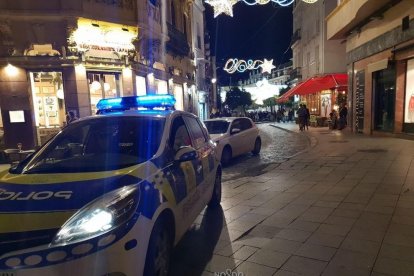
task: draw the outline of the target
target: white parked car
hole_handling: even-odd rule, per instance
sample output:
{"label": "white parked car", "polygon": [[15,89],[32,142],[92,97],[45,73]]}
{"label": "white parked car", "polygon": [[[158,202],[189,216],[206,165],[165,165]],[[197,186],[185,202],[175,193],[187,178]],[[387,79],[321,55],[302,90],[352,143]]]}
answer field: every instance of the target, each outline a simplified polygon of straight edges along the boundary
{"label": "white parked car", "polygon": [[259,154],[261,149],[261,139],[259,134],[259,130],[252,120],[246,117],[225,117],[206,120],[204,122],[208,130],[212,140],[217,144],[217,157],[223,165],[227,165],[232,158],[250,152],[254,154]]}

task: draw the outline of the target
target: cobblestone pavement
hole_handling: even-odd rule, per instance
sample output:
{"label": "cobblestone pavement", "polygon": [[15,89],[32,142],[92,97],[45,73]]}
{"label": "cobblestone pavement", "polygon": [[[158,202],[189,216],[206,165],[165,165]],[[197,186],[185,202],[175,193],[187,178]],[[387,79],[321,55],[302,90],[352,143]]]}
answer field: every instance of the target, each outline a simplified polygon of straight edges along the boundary
{"label": "cobblestone pavement", "polygon": [[281,163],[268,165],[260,176],[247,176],[223,182],[222,208],[215,210],[205,210],[174,251],[172,266],[172,275],[359,275],[414,275],[414,141],[391,138],[355,135],[345,131],[331,131],[326,128],[311,128],[309,132],[298,133],[295,125],[279,125],[275,127],[288,128],[299,136],[311,138],[313,147]]}
{"label": "cobblestone pavement", "polygon": [[[250,153],[233,159],[229,166],[224,169],[223,176],[224,181],[242,177],[245,176],[254,176],[262,173],[262,170],[272,164],[276,165],[284,162],[295,155],[309,147],[310,141],[308,137],[301,135],[297,135],[296,133],[275,127],[267,122],[263,124],[258,124],[262,141],[262,147],[260,155],[254,155]],[[289,124],[289,128],[293,126],[293,124]]]}

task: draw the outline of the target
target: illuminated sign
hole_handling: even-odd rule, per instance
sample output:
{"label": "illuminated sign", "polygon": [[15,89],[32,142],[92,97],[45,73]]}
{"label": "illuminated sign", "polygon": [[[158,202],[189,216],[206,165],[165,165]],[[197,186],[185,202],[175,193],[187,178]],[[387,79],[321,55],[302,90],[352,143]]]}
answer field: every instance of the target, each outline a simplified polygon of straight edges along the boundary
{"label": "illuminated sign", "polygon": [[136,38],[138,33],[136,27],[125,26],[123,25],[106,22],[90,20],[88,19],[80,18],[78,21],[78,27],[71,35],[69,39],[69,43],[74,43],[77,50],[83,52],[90,50],[105,51],[116,52],[119,54],[124,55],[136,48],[134,46],[131,41]]}

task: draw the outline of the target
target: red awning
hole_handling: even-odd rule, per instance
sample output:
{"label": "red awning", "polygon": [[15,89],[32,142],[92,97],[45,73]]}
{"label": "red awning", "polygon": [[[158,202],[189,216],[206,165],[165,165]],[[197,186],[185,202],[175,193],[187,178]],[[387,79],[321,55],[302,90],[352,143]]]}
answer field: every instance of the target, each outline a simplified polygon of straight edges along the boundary
{"label": "red awning", "polygon": [[325,90],[335,89],[344,90],[347,88],[348,77],[347,74],[330,74],[320,77],[314,77],[300,83],[296,86],[292,88],[278,99],[278,102],[284,102],[288,100],[288,98],[294,95],[304,95],[316,93]]}

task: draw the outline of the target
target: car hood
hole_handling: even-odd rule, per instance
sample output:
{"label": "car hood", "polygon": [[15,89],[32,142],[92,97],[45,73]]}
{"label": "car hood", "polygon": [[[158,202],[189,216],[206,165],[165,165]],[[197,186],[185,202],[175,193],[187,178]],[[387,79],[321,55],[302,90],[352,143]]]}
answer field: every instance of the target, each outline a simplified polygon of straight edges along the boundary
{"label": "car hood", "polygon": [[136,166],[113,171],[89,173],[43,174],[11,174],[6,171],[0,173],[0,256],[7,252],[50,243],[61,226],[77,211],[90,202],[115,189],[128,185],[142,182],[147,166],[147,162]]}

